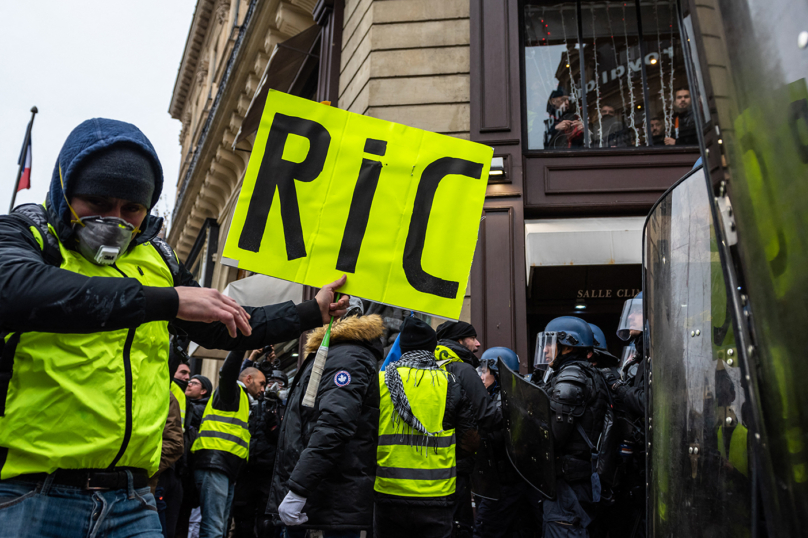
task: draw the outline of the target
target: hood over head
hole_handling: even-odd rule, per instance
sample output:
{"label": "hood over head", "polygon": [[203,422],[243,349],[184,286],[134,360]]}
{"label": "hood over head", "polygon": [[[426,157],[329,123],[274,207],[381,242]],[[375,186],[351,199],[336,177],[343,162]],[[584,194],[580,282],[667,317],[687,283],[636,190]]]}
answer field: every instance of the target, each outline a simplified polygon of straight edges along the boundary
{"label": "hood over head", "polygon": [[[153,169],[154,188],[148,208],[154,207],[160,196],[163,184],[163,174],[161,164],[154,148],[146,136],[134,125],[121,121],[102,118],[94,118],[82,122],[68,136],[63,145],[53,171],[51,183],[46,203],[51,222],[63,242],[73,236],[72,226],[70,222],[73,218],[67,202],[72,194],[77,173],[88,160],[97,153],[102,152],[108,155],[111,148],[123,148],[134,149],[147,158]],[[132,243],[140,243],[151,239],[162,227],[162,219],[148,214],[141,227],[142,232]],[[129,192],[124,185],[121,192]]]}

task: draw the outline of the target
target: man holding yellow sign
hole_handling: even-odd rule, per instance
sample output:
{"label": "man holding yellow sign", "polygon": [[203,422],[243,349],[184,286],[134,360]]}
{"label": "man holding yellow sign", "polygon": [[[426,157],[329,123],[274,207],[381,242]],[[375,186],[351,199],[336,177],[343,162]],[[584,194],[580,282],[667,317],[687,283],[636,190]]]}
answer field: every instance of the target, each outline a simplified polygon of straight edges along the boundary
{"label": "man holding yellow sign", "polygon": [[223,263],[314,287],[345,273],[351,275],[343,291],[370,300],[450,318],[458,319],[474,252],[493,150],[486,146],[348,112],[270,90],[224,251]]}

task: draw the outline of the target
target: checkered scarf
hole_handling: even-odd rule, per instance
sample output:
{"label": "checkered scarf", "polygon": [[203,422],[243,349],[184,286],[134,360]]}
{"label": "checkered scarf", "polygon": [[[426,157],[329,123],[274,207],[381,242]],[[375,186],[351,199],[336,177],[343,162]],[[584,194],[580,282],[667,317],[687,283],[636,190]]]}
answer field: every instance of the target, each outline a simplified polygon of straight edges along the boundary
{"label": "checkered scarf", "polygon": [[[429,432],[418,418],[414,416],[405,392],[402,379],[397,369],[403,367],[432,372],[433,377],[438,371],[446,375],[440,368],[433,353],[422,350],[415,350],[403,354],[399,360],[389,365],[385,371],[385,383],[389,391],[394,408],[401,419],[415,430],[427,436],[434,436],[437,432]],[[417,372],[410,372],[414,377],[414,383],[416,387],[423,379],[424,375]],[[394,418],[395,422],[399,420]]]}

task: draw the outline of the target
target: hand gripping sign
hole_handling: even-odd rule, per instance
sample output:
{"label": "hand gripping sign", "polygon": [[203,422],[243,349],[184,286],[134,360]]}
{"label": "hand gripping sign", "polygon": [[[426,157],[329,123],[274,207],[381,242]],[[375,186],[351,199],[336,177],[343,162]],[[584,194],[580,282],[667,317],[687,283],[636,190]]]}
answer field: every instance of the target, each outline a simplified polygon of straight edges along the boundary
{"label": "hand gripping sign", "polygon": [[225,245],[224,264],[315,287],[349,273],[349,279],[341,292],[404,308],[458,319],[476,243],[493,149],[482,145],[344,111],[270,90]]}

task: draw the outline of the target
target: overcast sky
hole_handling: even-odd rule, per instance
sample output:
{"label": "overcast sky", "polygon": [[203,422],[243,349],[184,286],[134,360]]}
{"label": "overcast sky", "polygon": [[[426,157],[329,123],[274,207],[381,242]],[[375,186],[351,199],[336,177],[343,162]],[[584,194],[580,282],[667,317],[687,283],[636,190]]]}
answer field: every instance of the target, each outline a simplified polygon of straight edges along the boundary
{"label": "overcast sky", "polygon": [[180,157],[178,137],[182,125],[167,112],[194,9],[197,0],[40,0],[35,2],[3,1],[0,7],[0,215],[8,211],[17,171],[17,163],[32,105],[39,109],[33,128],[33,155],[31,189],[19,192],[15,204],[44,201],[60,148],[70,131],[86,118],[105,117],[134,123],[145,133],[155,147],[162,163],[165,179],[163,198],[158,206],[161,213],[173,209]]}

